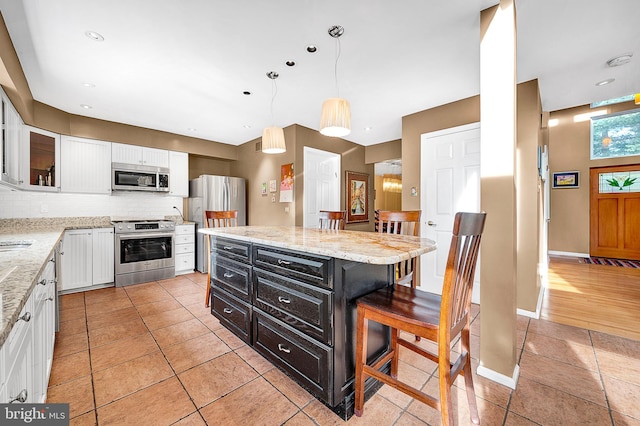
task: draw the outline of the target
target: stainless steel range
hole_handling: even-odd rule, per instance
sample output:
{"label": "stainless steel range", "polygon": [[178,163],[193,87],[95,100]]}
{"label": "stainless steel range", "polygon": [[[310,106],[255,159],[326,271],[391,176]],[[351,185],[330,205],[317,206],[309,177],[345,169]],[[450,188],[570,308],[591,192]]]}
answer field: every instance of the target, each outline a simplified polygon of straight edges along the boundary
{"label": "stainless steel range", "polygon": [[175,277],[175,222],[162,220],[123,220],[113,222],[115,230],[115,286],[118,287]]}

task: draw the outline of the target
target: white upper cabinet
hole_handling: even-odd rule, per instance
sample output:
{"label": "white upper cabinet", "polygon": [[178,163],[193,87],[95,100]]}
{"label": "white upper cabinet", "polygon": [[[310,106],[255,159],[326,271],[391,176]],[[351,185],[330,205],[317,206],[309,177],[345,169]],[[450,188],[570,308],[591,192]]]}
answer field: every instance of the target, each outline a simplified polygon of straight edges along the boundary
{"label": "white upper cabinet", "polygon": [[133,145],[114,143],[112,145],[112,162],[121,163],[160,167],[169,167],[169,151],[160,149],[144,147]]}
{"label": "white upper cabinet", "polygon": [[189,197],[189,162],[187,153],[181,152],[169,151],[170,177],[170,195],[182,197]]}
{"label": "white upper cabinet", "polygon": [[23,161],[22,174],[22,178],[25,189],[43,191],[58,192],[60,185],[60,172],[59,168],[60,160],[60,135],[52,132],[25,125],[23,129],[22,157]]}
{"label": "white upper cabinet", "polygon": [[1,114],[2,128],[0,134],[0,181],[12,185],[21,185],[20,149],[22,121],[19,115],[0,88],[1,107],[2,111]]}
{"label": "white upper cabinet", "polygon": [[61,145],[61,192],[76,193],[110,194],[111,190],[111,143],[103,141],[66,136],[62,136]]}

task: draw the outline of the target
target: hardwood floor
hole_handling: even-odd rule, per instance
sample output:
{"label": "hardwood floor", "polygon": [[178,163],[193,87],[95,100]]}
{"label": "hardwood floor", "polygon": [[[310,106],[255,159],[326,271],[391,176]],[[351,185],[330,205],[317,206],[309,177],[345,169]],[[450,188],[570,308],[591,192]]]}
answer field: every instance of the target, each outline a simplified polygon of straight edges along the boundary
{"label": "hardwood floor", "polygon": [[583,264],[578,262],[578,258],[560,257],[552,257],[549,265],[548,284],[542,304],[541,319],[607,333],[640,341],[640,269],[612,266]]}

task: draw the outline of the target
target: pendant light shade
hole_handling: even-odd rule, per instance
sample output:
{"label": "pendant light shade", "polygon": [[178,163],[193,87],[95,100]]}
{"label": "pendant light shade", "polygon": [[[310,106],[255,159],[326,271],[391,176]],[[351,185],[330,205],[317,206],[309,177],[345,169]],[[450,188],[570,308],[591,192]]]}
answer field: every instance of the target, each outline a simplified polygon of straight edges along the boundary
{"label": "pendant light shade", "polygon": [[328,33],[330,36],[336,39],[336,58],[335,62],[334,73],[337,97],[327,99],[323,102],[320,123],[320,133],[326,136],[335,137],[342,137],[350,134],[351,128],[351,120],[350,103],[346,99],[340,98],[338,85],[337,70],[338,60],[340,56],[340,42],[339,38],[344,32],[344,27],[335,25],[329,28]]}
{"label": "pendant light shade", "polygon": [[322,109],[321,118],[320,133],[326,136],[337,137],[341,137],[350,134],[351,124],[350,102],[341,98],[329,98],[323,102]]}
{"label": "pendant light shade", "polygon": [[274,126],[263,128],[262,139],[262,152],[269,154],[277,154],[286,152],[286,147],[283,128]]}
{"label": "pendant light shade", "polygon": [[[262,138],[262,152],[268,154],[278,154],[286,152],[286,147],[283,129],[273,125],[263,129]],[[279,74],[275,71],[271,71],[266,74],[272,81],[271,115],[272,123],[273,121],[273,104],[277,92],[277,88],[275,80],[278,78]]]}

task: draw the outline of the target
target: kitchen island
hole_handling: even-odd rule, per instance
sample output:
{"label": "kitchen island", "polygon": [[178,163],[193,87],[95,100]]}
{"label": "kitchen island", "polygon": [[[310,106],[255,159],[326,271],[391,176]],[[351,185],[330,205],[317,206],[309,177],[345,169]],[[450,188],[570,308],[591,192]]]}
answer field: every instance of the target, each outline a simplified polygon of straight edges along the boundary
{"label": "kitchen island", "polygon": [[[353,413],[356,310],[355,302],[358,297],[394,283],[394,264],[436,250],[435,242],[423,238],[366,232],[270,226],[247,226],[245,227],[199,229],[201,233],[211,235],[211,312],[226,327],[305,388],[342,418],[347,420]],[[385,351],[389,343],[389,333],[386,327],[372,323],[369,327],[369,345],[367,353],[370,360],[377,358]],[[367,384],[366,394],[369,398],[381,384],[371,379]]]}

